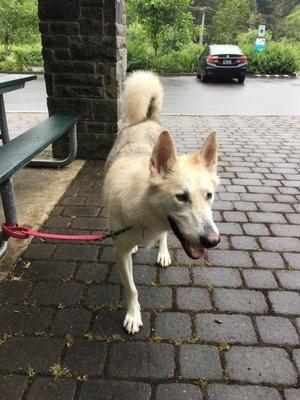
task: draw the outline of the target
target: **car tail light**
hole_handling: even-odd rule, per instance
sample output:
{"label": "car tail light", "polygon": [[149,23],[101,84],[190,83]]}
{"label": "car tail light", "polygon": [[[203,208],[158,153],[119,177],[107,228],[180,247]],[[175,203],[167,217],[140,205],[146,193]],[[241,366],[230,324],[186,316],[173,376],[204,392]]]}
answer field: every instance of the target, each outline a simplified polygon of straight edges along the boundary
{"label": "car tail light", "polygon": [[243,56],[238,57],[237,62],[240,63],[246,63],[247,61],[247,56],[243,55]]}
{"label": "car tail light", "polygon": [[214,63],[218,61],[218,56],[217,56],[210,55],[206,56],[206,61],[208,62],[212,62]]}

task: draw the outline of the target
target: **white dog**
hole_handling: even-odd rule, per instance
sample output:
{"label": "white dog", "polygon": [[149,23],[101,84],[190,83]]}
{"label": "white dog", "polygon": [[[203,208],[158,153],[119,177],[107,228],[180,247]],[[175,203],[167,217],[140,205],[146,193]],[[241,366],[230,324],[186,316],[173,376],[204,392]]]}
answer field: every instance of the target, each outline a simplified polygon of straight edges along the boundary
{"label": "white dog", "polygon": [[123,325],[129,333],[136,333],[142,324],[138,293],[133,279],[132,264],[132,255],[139,245],[149,246],[158,240],[159,246],[157,262],[164,266],[170,265],[171,260],[167,245],[167,234],[172,230],[180,241],[187,255],[195,260],[204,254],[205,249],[217,245],[220,240],[218,230],[212,218],[211,208],[215,189],[218,184],[216,172],[217,164],[217,142],[215,133],[211,133],[202,146],[195,154],[178,156],[169,132],[158,123],[158,116],[162,106],[163,92],[159,78],[154,73],[139,71],[132,74],[126,81],[122,99],[120,131],[107,161],[107,172],[104,183],[104,199],[106,204],[109,229],[114,232],[124,228],[130,229],[114,238],[114,249],[115,255],[127,296],[127,313]]}

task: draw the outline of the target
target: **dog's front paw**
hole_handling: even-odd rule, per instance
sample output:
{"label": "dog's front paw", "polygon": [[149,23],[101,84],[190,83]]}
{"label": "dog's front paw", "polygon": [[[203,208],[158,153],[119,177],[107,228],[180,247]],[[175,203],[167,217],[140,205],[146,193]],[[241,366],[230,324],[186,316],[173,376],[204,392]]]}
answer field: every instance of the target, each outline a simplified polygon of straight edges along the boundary
{"label": "dog's front paw", "polygon": [[157,258],[157,263],[161,265],[162,267],[166,267],[171,264],[171,258],[168,249],[159,249],[158,255]]}
{"label": "dog's front paw", "polygon": [[123,324],[124,327],[129,334],[133,334],[139,331],[139,328],[144,325],[142,324],[141,314],[139,310],[133,310],[135,311],[129,310],[131,311],[128,311],[125,317]]}
{"label": "dog's front paw", "polygon": [[131,250],[131,254],[135,254],[138,250],[138,246],[136,246]]}

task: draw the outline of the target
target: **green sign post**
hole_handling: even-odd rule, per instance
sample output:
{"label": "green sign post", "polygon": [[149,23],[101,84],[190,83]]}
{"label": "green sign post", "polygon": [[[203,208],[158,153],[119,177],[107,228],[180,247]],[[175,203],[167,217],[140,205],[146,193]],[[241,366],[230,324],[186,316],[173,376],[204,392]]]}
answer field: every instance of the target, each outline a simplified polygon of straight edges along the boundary
{"label": "green sign post", "polygon": [[254,45],[254,48],[258,51],[262,52],[265,51],[265,44],[266,46],[265,38],[266,26],[264,25],[259,25],[258,32],[258,36]]}

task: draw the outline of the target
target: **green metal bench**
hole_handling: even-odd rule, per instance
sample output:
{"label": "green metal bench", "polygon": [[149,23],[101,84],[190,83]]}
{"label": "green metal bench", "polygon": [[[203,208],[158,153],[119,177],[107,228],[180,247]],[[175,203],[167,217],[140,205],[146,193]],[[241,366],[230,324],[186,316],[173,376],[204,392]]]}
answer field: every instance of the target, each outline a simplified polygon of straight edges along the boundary
{"label": "green metal bench", "polygon": [[[68,165],[74,160],[77,152],[77,142],[76,125],[83,115],[72,116],[58,115],[54,115],[32,128],[0,147],[0,190],[5,218],[5,222],[9,225],[17,225],[17,214],[13,186],[12,177],[14,173],[25,166],[34,167],[60,168]],[[63,160],[33,160],[35,157],[64,134],[69,134],[69,143],[70,149],[68,157]],[[8,238],[3,232],[0,235],[0,259],[6,251]]]}

